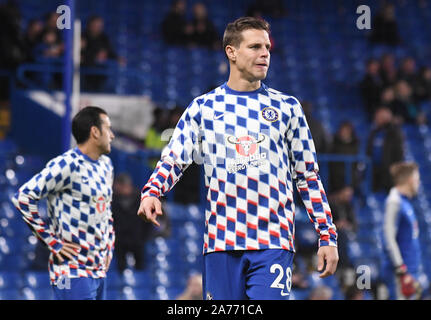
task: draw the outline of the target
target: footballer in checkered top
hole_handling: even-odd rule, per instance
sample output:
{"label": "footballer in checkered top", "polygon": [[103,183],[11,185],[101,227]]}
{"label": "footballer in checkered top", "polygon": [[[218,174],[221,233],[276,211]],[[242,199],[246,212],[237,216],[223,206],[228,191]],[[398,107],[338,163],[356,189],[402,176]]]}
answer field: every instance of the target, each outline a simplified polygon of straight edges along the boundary
{"label": "footballer in checkered top", "polygon": [[[78,146],[51,160],[43,170],[22,186],[12,200],[21,213],[25,221],[41,241],[45,243],[51,252],[49,259],[49,271],[51,281],[56,299],[103,299],[106,287],[104,281],[112,257],[115,237],[111,209],[113,174],[113,167],[111,161],[105,154],[110,152],[110,144],[114,136],[111,130],[110,120],[105,111],[97,107],[86,107],[76,114],[72,122],[72,131]],[[48,199],[48,219],[42,219],[38,211],[38,203],[43,197]]]}
{"label": "footballer in checkered top", "polygon": [[288,299],[291,285],[291,267],[294,250],[294,227],[295,209],[293,199],[293,179],[305,205],[311,221],[319,235],[318,268],[324,277],[334,274],[338,260],[336,228],[332,220],[331,211],[319,175],[314,144],[301,106],[297,99],[270,88],[261,82],[266,76],[270,60],[270,50],[269,25],[265,21],[247,17],[239,19],[227,26],[223,41],[225,52],[230,64],[230,75],[227,82],[210,92],[194,99],[179,120],[172,137],[147,184],[143,187],[141,204],[138,214],[158,225],[156,217],[162,213],[159,198],[171,190],[187,168],[193,161],[204,165],[207,196],[204,242],[204,268],[203,272],[204,298],[211,299]]}

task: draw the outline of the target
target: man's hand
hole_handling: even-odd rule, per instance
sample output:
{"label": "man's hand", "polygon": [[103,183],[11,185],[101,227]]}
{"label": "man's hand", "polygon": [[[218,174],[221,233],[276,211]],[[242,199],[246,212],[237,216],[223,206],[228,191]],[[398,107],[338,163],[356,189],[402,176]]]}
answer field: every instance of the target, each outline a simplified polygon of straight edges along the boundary
{"label": "man's hand", "polygon": [[324,278],[334,274],[336,270],[339,258],[338,253],[337,247],[331,246],[324,246],[320,247],[317,254],[318,258],[318,271],[321,273],[319,277]]}
{"label": "man's hand", "polygon": [[163,214],[162,209],[162,205],[159,199],[155,197],[150,196],[145,198],[141,201],[139,209],[137,214],[143,218],[144,219],[151,222],[155,225],[159,227],[160,227],[160,223],[156,220],[157,216],[161,215]]}
{"label": "man's hand", "polygon": [[57,259],[58,259],[60,263],[63,263],[64,261],[63,257],[67,258],[70,260],[74,260],[78,255],[80,250],[80,246],[79,245],[74,243],[64,242],[63,245],[62,250],[61,248],[60,252],[55,255]]}

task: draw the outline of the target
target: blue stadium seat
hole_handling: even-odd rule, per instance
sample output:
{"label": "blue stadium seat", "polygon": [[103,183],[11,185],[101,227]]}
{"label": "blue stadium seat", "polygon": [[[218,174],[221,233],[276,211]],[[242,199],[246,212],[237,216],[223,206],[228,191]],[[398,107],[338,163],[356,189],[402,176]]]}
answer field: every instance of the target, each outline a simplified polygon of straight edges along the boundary
{"label": "blue stadium seat", "polygon": [[49,276],[48,272],[38,271],[29,271],[24,274],[23,279],[23,285],[33,289],[47,289],[51,287],[50,282]]}
{"label": "blue stadium seat", "polygon": [[134,292],[135,292],[135,296],[137,300],[149,300],[151,296],[151,291],[148,289],[135,289]]}
{"label": "blue stadium seat", "polygon": [[18,148],[17,144],[12,140],[10,139],[4,139],[0,140],[0,151],[1,153],[14,154],[17,152]]}
{"label": "blue stadium seat", "polygon": [[173,300],[183,291],[183,287],[167,287],[162,285],[158,285],[151,293],[149,297],[149,299],[154,300]]}
{"label": "blue stadium seat", "polygon": [[127,269],[123,272],[122,276],[123,284],[124,286],[128,286],[134,288],[142,288],[150,285],[151,278],[149,272],[147,271],[136,271],[131,269]]}
{"label": "blue stadium seat", "polygon": [[23,270],[28,267],[29,263],[30,262],[20,255],[14,254],[9,254],[5,255],[1,255],[0,260],[0,270],[9,271],[19,271]]}
{"label": "blue stadium seat", "polygon": [[156,270],[153,274],[153,285],[158,286],[163,286],[167,287],[176,286],[182,286],[186,284],[186,275],[183,270],[179,269],[181,270],[166,271],[162,270]]}
{"label": "blue stadium seat", "polygon": [[144,270],[145,271],[135,271],[134,274],[136,281],[136,287],[139,288],[149,287],[151,279],[150,275],[148,271]]}

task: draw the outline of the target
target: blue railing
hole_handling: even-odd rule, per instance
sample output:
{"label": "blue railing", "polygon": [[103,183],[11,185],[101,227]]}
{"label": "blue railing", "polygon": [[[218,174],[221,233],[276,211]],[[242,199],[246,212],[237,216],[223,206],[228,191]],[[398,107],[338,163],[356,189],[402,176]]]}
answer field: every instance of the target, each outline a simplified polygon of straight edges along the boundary
{"label": "blue railing", "polygon": [[25,63],[27,64],[22,64],[17,68],[16,75],[16,79],[20,85],[22,85],[29,89],[49,89],[45,87],[44,88],[44,84],[37,80],[35,80],[28,76],[28,73],[36,73],[43,77],[51,76],[56,73],[62,73],[63,69],[62,65],[58,64],[54,64],[48,63],[44,64],[36,63]]}

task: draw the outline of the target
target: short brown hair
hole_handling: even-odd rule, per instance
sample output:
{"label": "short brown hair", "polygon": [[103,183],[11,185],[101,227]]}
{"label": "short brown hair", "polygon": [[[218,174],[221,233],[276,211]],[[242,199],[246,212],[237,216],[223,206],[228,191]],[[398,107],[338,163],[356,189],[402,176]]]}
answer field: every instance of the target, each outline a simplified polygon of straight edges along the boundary
{"label": "short brown hair", "polygon": [[418,165],[414,162],[399,162],[394,164],[390,166],[390,171],[394,185],[396,185],[403,184],[414,172],[418,170]]}
{"label": "short brown hair", "polygon": [[225,30],[223,37],[223,50],[225,50],[228,45],[232,45],[238,47],[243,40],[242,35],[242,31],[250,29],[264,30],[270,33],[270,26],[268,22],[262,19],[251,17],[242,17],[228,24]]}

